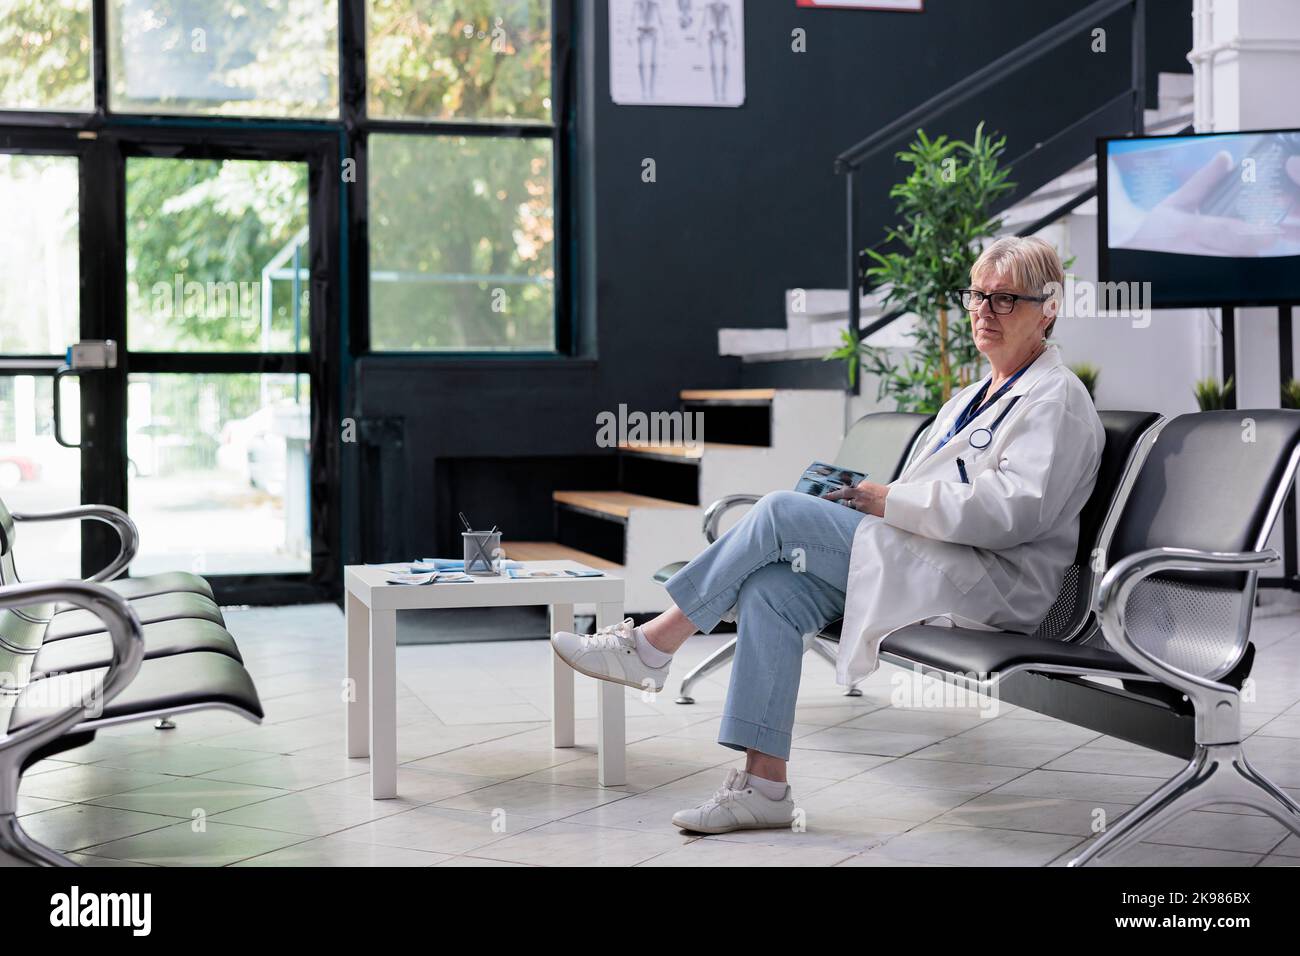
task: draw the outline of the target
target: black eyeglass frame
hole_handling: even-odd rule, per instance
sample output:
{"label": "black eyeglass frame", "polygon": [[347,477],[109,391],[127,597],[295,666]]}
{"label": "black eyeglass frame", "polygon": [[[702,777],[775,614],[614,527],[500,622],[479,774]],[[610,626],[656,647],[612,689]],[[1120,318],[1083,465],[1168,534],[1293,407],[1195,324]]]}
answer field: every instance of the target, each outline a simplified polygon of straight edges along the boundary
{"label": "black eyeglass frame", "polygon": [[[977,312],[983,302],[987,300],[994,314],[1006,315],[1014,311],[1017,300],[1022,300],[1040,303],[1047,301],[1052,297],[1048,295],[1035,296],[1004,292],[986,293],[980,290],[970,289],[953,290],[952,297],[966,312]],[[1011,300],[1009,307],[1004,310],[999,310],[994,304],[994,297],[1005,297]],[[974,308],[966,304],[965,298],[979,296]]]}

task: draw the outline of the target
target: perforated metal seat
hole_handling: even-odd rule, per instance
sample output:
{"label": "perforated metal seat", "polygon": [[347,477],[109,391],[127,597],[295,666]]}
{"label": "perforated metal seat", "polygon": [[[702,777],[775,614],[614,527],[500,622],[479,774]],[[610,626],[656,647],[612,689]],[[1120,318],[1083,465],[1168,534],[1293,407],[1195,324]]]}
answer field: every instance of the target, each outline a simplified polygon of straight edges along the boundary
{"label": "perforated metal seat", "polygon": [[[1098,412],[1105,432],[1105,442],[1095,487],[1080,515],[1079,541],[1073,563],[1066,568],[1058,595],[1032,636],[1044,640],[1086,643],[1095,624],[1091,606],[1095,580],[1096,554],[1104,549],[1118,517],[1119,508],[1155,435],[1161,416],[1153,412],[1106,410]],[[936,648],[953,647],[954,666],[966,652],[962,645],[986,640],[993,632],[933,625],[914,625],[894,632],[883,641],[880,651],[882,659],[907,666],[921,663],[908,657],[912,649],[921,646]],[[841,621],[835,621],[819,634],[819,639],[837,643]],[[990,650],[985,654],[996,658],[998,652]]]}
{"label": "perforated metal seat", "polygon": [[[885,639],[881,656],[950,681],[969,684],[1031,709],[1189,759],[1186,767],[1091,843],[1070,865],[1083,865],[1136,843],[1191,809],[1218,804],[1239,804],[1265,812],[1300,834],[1300,806],[1250,765],[1242,748],[1241,688],[1254,660],[1249,634],[1258,571],[1280,561],[1265,545],[1300,464],[1300,412],[1276,410],[1231,411],[1183,415],[1160,428],[1118,516],[1112,538],[1101,543],[1109,565],[1095,597],[1096,629],[1065,645],[1022,635],[939,628],[907,628]],[[1250,455],[1241,453],[1244,420],[1253,428]],[[1122,689],[1097,682],[1096,677],[1120,677]]]}

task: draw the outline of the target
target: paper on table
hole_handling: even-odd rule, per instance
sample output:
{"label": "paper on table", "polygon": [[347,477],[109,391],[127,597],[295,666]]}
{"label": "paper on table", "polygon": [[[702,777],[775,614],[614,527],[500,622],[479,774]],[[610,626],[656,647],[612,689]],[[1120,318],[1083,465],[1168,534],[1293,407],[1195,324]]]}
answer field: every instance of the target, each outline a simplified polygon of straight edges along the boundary
{"label": "paper on table", "polygon": [[472,583],[474,578],[466,574],[457,572],[433,572],[421,574],[396,574],[387,579],[386,583],[393,585],[420,586],[438,583]]}
{"label": "paper on table", "polygon": [[577,569],[542,569],[510,568],[506,569],[507,576],[513,579],[580,577],[597,577],[604,576],[604,572],[582,566]]}

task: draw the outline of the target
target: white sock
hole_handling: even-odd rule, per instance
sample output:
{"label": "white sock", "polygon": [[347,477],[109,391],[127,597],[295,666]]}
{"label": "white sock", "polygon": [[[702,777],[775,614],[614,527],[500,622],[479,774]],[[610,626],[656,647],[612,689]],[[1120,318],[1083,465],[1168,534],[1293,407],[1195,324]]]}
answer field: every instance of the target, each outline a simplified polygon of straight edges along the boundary
{"label": "white sock", "polygon": [[787,783],[768,780],[749,772],[747,776],[747,783],[767,799],[774,800],[781,800],[785,795]]}
{"label": "white sock", "polygon": [[638,655],[647,666],[657,669],[663,667],[672,660],[673,655],[662,651],[652,645],[645,636],[641,627],[637,627],[634,632],[635,647]]}

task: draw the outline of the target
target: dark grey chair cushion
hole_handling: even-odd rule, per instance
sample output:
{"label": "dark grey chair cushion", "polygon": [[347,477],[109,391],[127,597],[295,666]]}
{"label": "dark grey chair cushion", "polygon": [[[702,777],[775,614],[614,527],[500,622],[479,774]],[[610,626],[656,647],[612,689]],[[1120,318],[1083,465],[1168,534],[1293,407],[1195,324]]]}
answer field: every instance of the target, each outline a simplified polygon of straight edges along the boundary
{"label": "dark grey chair cushion", "polygon": [[[210,584],[203,578],[187,571],[167,572],[139,577],[123,578],[105,582],[105,586],[131,601],[168,593],[194,593],[215,601],[215,596]],[[60,605],[59,611],[71,610],[68,605]]]}
{"label": "dark grey chair cushion", "polygon": [[1026,634],[924,625],[912,625],[893,632],[885,638],[880,648],[882,655],[890,655],[936,670],[951,673],[985,675],[1000,673],[1021,665],[1081,667],[1137,675],[1141,673],[1116,653],[1101,648],[1051,640]]}
{"label": "dark grey chair cushion", "polygon": [[[222,653],[199,651],[144,661],[131,684],[104,707],[97,720],[151,716],[177,712],[187,708],[222,706],[232,707],[257,720],[263,718],[263,711],[251,677],[240,662]],[[32,682],[19,698],[12,713],[9,728],[14,731],[48,716],[48,700],[60,701],[85,688],[99,669],[74,674],[59,675]],[[67,692],[51,684],[56,682],[68,684]]]}
{"label": "dark grey chair cushion", "polygon": [[[224,619],[217,604],[210,598],[194,593],[175,593],[150,596],[132,602],[132,606],[143,625],[162,621],[190,618],[210,621],[219,625],[224,625]],[[55,614],[46,634],[46,643],[103,631],[104,627],[101,621],[87,610],[70,610]]]}
{"label": "dark grey chair cushion", "polygon": [[[234,640],[224,628],[211,621],[196,619],[176,619],[148,625],[143,628],[146,660],[155,658],[199,651],[222,653],[237,661],[243,661]],[[107,631],[44,643],[33,662],[33,678],[60,673],[107,667],[111,660],[112,650],[111,641]]]}

